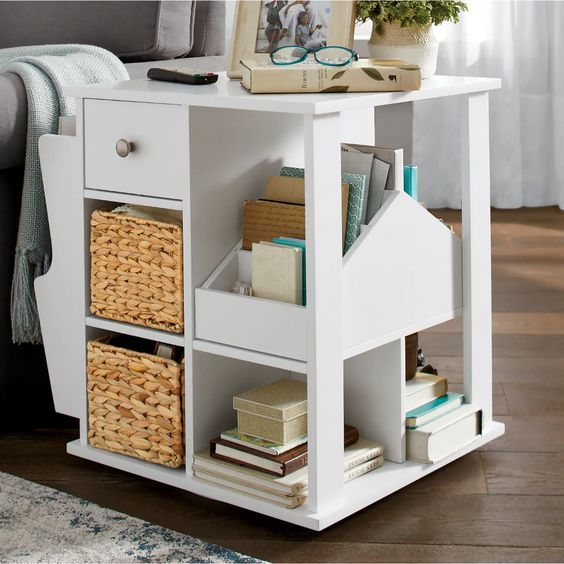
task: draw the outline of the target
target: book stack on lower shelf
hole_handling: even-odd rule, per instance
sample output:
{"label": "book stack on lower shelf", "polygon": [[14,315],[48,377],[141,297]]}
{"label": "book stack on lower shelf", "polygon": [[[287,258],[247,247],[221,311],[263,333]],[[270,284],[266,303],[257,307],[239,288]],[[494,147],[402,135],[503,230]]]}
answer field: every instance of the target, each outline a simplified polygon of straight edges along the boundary
{"label": "book stack on lower shelf", "polygon": [[407,457],[412,460],[424,463],[434,463],[455,452],[481,434],[481,410],[470,404],[465,404],[463,394],[449,392],[447,379],[438,375],[426,374],[418,372],[415,377],[406,382],[406,419]]}
{"label": "book stack on lower shelf", "polygon": [[[296,380],[283,379],[236,396],[233,403],[238,415],[238,427],[225,431],[210,441],[210,450],[195,454],[193,469],[195,477],[200,480],[288,508],[298,507],[307,500],[308,477],[307,408],[306,384]],[[344,481],[348,481],[383,466],[383,446],[359,437],[358,430],[345,424],[344,431]]]}

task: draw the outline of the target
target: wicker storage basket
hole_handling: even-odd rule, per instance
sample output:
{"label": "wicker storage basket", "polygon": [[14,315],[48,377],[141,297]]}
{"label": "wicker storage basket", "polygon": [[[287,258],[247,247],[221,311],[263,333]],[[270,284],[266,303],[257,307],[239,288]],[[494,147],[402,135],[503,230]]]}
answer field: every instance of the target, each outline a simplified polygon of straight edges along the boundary
{"label": "wicker storage basket", "polygon": [[150,354],[135,352],[108,344],[106,338],[89,342],[87,359],[88,387],[88,408],[89,442],[92,446],[175,468],[184,463],[182,391],[183,365],[175,361]]}
{"label": "wicker storage basket", "polygon": [[91,220],[91,312],[98,316],[114,320],[122,321],[177,333],[182,333],[184,329],[183,314],[182,235],[181,226],[151,220],[141,219],[117,213],[98,210],[93,212]]}

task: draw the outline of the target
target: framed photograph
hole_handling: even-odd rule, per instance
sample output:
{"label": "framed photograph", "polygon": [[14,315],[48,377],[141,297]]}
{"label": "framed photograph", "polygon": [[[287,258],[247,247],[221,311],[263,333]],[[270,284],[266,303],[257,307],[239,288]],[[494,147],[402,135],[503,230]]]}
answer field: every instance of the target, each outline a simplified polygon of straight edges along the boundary
{"label": "framed photograph", "polygon": [[349,0],[239,0],[236,7],[229,62],[228,75],[231,79],[241,79],[240,60],[250,58],[267,63],[270,59],[270,53],[279,47],[296,45],[315,50],[327,45],[334,45],[352,48],[354,35],[355,13],[355,1]]}

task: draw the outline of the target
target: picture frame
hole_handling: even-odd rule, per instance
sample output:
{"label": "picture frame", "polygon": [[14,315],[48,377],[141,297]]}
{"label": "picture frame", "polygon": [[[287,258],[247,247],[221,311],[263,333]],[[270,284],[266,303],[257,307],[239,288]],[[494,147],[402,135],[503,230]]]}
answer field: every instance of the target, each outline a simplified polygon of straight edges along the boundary
{"label": "picture frame", "polygon": [[[230,79],[241,79],[242,75],[240,63],[241,60],[251,58],[259,62],[267,63],[270,59],[269,53],[264,51],[269,47],[257,47],[264,32],[258,27],[264,24],[265,12],[268,4],[274,4],[266,0],[238,0],[235,9],[234,21],[227,75]],[[309,10],[323,8],[329,19],[327,29],[323,29],[324,34],[323,38],[327,45],[336,45],[351,48],[353,47],[356,6],[354,0],[313,0],[309,1],[305,0],[286,0],[284,8],[289,7],[286,12],[299,10],[299,4],[307,6]],[[286,37],[282,39],[287,42],[290,38]],[[265,37],[261,41],[268,43]]]}

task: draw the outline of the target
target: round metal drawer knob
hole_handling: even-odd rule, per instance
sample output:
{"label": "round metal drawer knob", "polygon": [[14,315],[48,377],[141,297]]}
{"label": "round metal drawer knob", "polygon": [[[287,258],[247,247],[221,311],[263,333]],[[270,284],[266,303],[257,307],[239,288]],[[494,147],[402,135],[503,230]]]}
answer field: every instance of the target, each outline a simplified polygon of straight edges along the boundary
{"label": "round metal drawer knob", "polygon": [[130,142],[125,139],[119,139],[116,144],[116,151],[119,156],[123,158],[127,157],[130,153],[134,152],[135,148],[134,143]]}

